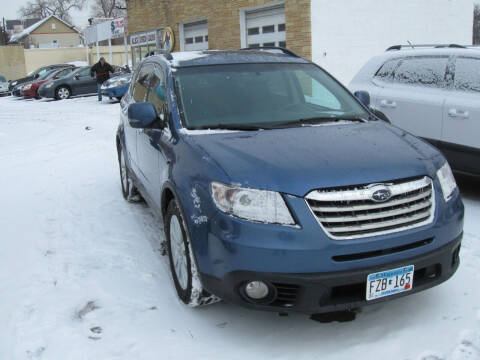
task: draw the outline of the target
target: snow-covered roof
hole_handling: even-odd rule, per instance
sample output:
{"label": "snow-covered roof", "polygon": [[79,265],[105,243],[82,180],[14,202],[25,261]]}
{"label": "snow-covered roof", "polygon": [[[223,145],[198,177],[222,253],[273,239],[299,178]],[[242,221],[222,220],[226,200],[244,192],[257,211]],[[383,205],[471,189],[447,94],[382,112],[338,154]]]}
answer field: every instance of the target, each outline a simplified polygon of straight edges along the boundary
{"label": "snow-covered roof", "polygon": [[25,29],[21,32],[13,35],[10,40],[10,42],[14,42],[19,40],[28,35],[34,31],[39,27],[48,21],[52,18],[54,18],[63,23],[70,28],[77,32],[79,31],[75,28],[75,27],[61,19],[55,15],[51,15],[39,21],[29,27]]}

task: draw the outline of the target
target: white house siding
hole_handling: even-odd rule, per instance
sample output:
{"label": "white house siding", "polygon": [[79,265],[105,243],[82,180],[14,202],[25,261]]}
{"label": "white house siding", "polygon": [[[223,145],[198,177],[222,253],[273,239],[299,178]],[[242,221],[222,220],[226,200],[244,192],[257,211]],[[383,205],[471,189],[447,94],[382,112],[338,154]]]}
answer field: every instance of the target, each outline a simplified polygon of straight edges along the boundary
{"label": "white house siding", "polygon": [[443,43],[471,44],[472,38],[473,12],[473,0],[329,0],[311,0],[312,57],[313,61],[325,68],[345,84],[349,82],[364,63],[373,56],[382,52],[390,46],[398,44],[407,44],[407,41],[418,44]]}

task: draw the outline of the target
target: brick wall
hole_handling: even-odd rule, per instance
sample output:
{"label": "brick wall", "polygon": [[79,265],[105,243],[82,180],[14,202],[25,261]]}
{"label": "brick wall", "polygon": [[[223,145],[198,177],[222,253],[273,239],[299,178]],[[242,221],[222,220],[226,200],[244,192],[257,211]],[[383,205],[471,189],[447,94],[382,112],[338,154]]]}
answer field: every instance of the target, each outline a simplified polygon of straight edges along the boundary
{"label": "brick wall", "polygon": [[[208,18],[209,45],[210,49],[237,49],[241,48],[240,31],[240,22],[239,9],[263,5],[272,2],[271,0],[147,0],[129,0],[127,4],[127,11],[129,32],[132,33],[149,30],[159,27],[171,26],[175,33],[175,51],[179,51],[180,47],[179,30],[179,24],[201,18]],[[310,0],[285,0],[286,22],[286,35],[287,47],[305,57],[311,59],[311,41]]]}

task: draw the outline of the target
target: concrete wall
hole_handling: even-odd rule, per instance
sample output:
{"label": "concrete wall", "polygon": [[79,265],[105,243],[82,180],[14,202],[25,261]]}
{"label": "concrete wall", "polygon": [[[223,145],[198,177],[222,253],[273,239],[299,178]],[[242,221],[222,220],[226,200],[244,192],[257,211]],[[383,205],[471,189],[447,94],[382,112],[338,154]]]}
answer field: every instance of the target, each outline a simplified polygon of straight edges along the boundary
{"label": "concrete wall", "polygon": [[405,44],[409,41],[415,44],[436,43],[446,43],[471,44],[472,38],[473,12],[473,0],[364,0],[360,1],[342,0],[312,0],[311,5],[312,51],[312,59],[346,84],[348,83],[365,62],[373,56],[382,52],[391,45],[400,44]]}
{"label": "concrete wall", "polygon": [[[25,54],[24,59],[26,73],[33,71],[38,68],[45,65],[71,62],[78,61],[86,62],[86,51],[84,47],[77,47],[73,48],[36,49],[24,49]],[[124,47],[122,46],[112,46],[112,51],[113,59],[112,64],[122,66],[127,62],[125,62]],[[89,49],[89,64],[91,65],[98,61],[95,47]],[[108,63],[109,61],[109,52],[108,47],[99,47],[100,56],[104,56]]]}
{"label": "concrete wall", "polygon": [[0,46],[0,74],[4,76],[9,80],[13,80],[23,76],[26,74],[25,61],[24,54],[24,50],[23,46]]}
{"label": "concrete wall", "polygon": [[[241,48],[240,29],[240,9],[258,6],[274,2],[270,0],[140,0],[132,0],[127,2],[127,9],[129,33],[151,30],[160,27],[171,26],[175,33],[175,51],[180,51],[179,24],[201,18],[206,18],[208,22],[209,49],[237,49]],[[316,0],[285,0],[286,26],[286,40],[288,48],[308,58],[311,58],[310,1]]]}

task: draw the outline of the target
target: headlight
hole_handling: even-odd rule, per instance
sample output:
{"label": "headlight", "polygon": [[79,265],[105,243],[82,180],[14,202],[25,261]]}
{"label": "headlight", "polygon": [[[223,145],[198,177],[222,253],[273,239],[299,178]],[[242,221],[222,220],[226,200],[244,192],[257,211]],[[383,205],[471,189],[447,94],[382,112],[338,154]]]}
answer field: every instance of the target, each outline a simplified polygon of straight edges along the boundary
{"label": "headlight", "polygon": [[29,90],[30,89],[32,85],[30,84],[26,85],[23,87],[23,90]]}
{"label": "headlight", "polygon": [[443,194],[445,201],[449,200],[457,187],[457,185],[451,169],[447,161],[437,172],[437,175]]}
{"label": "headlight", "polygon": [[294,225],[295,223],[285,202],[281,195],[277,192],[234,187],[215,182],[211,182],[211,187],[212,195],[215,205],[222,211],[226,213],[243,219],[266,223],[271,223],[287,225]]}
{"label": "headlight", "polygon": [[17,85],[17,81],[15,81],[10,84],[13,86]]}
{"label": "headlight", "polygon": [[53,86],[53,82],[49,82],[45,84],[45,88],[49,88]]}

